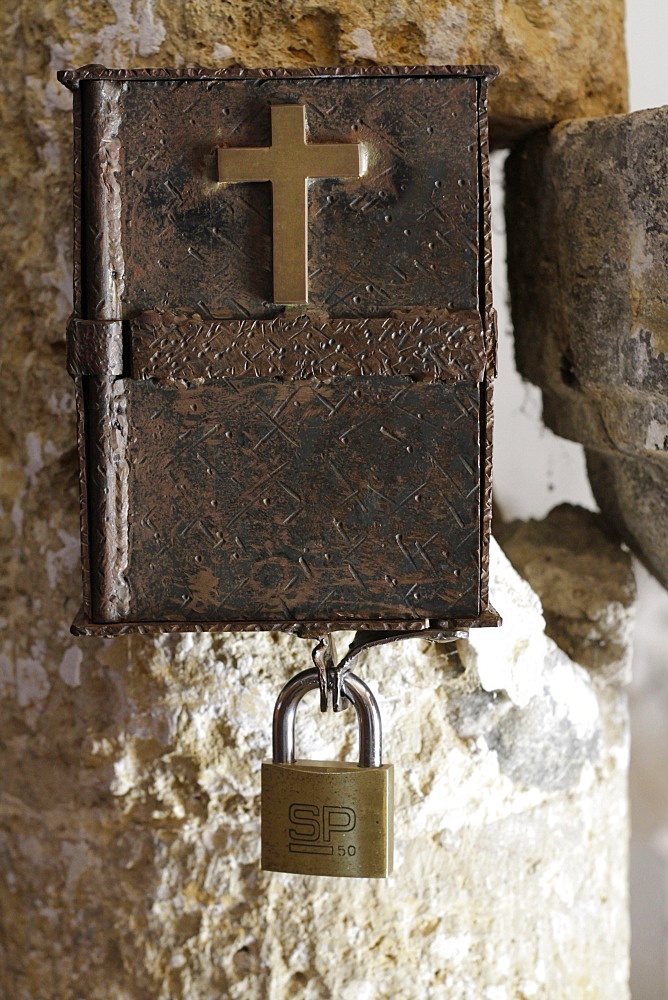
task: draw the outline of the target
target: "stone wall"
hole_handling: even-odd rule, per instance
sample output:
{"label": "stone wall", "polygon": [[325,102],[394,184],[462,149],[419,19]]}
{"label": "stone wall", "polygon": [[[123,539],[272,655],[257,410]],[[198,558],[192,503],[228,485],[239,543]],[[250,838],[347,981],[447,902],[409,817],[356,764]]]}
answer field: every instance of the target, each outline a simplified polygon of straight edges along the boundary
{"label": "stone wall", "polygon": [[[485,4],[378,4],[367,11],[335,5],[171,3],[112,0],[109,4],[7,3],[1,14],[6,72],[2,80],[3,330],[0,345],[0,553],[0,679],[3,688],[0,846],[7,882],[2,901],[0,993],[21,1000],[159,1000],[272,997],[413,998],[450,996],[470,1000],[536,997],[622,1000],[626,992],[625,788],[626,744],[624,697],[610,676],[574,664],[545,636],[537,600],[499,556],[496,592],[509,595],[505,629],[450,650],[411,642],[375,651],[359,668],[377,687],[385,719],[388,754],[398,767],[397,872],[388,883],[315,880],[258,872],[258,766],[268,751],[272,700],[285,677],[307,661],[307,645],[276,636],[73,640],[67,629],[79,603],[77,498],[72,389],[64,369],[64,327],[70,307],[70,95],[54,81],[57,68],[83,64],[292,63],[368,60],[421,62],[498,61],[506,71],[491,105],[498,140],[567,114],[623,110],[622,5],[511,4],[498,13]],[[337,720],[322,725],[328,754],[353,730]],[[304,705],[302,741],[315,747],[318,715]],[[628,621],[628,605],[611,600],[618,621]]]}

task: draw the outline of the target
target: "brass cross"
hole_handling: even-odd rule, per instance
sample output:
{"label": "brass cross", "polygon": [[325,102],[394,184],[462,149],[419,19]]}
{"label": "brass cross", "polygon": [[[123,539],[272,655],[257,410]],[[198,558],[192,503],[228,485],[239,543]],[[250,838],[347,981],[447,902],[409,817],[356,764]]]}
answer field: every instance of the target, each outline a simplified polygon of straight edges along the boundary
{"label": "brass cross", "polygon": [[273,301],[280,304],[308,303],[308,238],[307,225],[308,203],[307,187],[309,178],[358,177],[364,173],[363,145],[356,143],[332,144],[309,144],[306,140],[306,125],[305,108],[301,105],[272,106],[271,111],[272,146],[258,148],[218,147],[218,180],[222,182],[272,182],[273,244]]}

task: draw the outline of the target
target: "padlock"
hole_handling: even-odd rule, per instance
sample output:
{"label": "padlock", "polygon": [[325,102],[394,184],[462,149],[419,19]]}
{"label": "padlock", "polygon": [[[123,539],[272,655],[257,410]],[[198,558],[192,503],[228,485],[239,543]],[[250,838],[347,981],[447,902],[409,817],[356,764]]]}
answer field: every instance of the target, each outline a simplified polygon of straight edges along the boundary
{"label": "padlock", "polygon": [[388,877],[393,867],[393,766],[382,762],[381,723],[378,705],[369,687],[356,675],[348,672],[342,680],[343,692],[357,713],[359,728],[359,763],[294,759],[294,738],[296,708],[306,691],[320,687],[317,667],[300,672],[286,684],[278,696],[273,716],[273,760],[262,764],[262,817],[261,821],[262,865],[263,870],[303,874],[356,877]]}

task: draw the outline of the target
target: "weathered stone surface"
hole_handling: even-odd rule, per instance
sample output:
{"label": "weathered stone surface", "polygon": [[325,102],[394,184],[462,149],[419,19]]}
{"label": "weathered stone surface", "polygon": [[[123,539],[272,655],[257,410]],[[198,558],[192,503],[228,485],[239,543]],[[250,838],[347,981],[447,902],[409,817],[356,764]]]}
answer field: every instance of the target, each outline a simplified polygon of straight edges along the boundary
{"label": "weathered stone surface", "polygon": [[666,501],[668,494],[668,464],[645,455],[614,454],[587,448],[587,471],[597,503],[622,537],[650,571],[664,586],[668,586],[668,511]]}
{"label": "weathered stone surface", "polygon": [[[45,652],[7,678],[2,813],[4,867],[11,880],[3,911],[6,956],[0,974],[2,994],[21,999],[189,998],[385,997],[399,1000],[450,995],[466,1000],[536,997],[620,1000],[627,997],[626,836],[626,720],[623,694],[570,661],[544,634],[540,603],[496,549],[493,564],[494,599],[507,618],[501,648],[483,633],[456,649],[410,642],[375,650],[359,668],[377,690],[384,718],[387,755],[397,766],[396,871],[390,882],[335,880],[264,874],[258,871],[259,764],[269,751],[269,719],[277,687],[305,660],[306,646],[288,637],[261,635],[118,640],[103,644],[71,643],[60,658]],[[300,750],[326,756],[355,753],[354,725],[346,716],[321,720],[312,695],[297,716]]]}
{"label": "weathered stone surface", "polygon": [[[329,43],[323,22],[350,38],[365,17],[381,19],[385,7],[326,20],[317,8],[110,1],[109,5],[25,1],[2,7],[5,70],[0,89],[3,136],[0,177],[6,218],[1,232],[3,333],[0,343],[0,659],[2,758],[0,845],[5,883],[0,914],[0,995],[17,1000],[183,1000],[288,998],[514,1000],[539,996],[557,1000],[626,999],[626,739],[624,699],[617,687],[576,667],[545,638],[537,600],[507,568],[496,571],[498,601],[508,624],[451,652],[413,642],[378,649],[358,669],[379,687],[388,752],[398,770],[397,871],[388,884],[261,875],[257,862],[259,766],[269,747],[268,719],[279,683],[306,661],[308,647],[286,637],[254,636],[73,640],[67,629],[79,605],[78,536],[72,389],[65,371],[64,330],[70,305],[70,97],[53,76],[63,65],[228,61],[253,50],[256,62],[331,62],[336,58],[372,58]],[[333,754],[343,744],[352,752],[352,727],[334,719],[324,725],[307,704],[300,715],[300,744]],[[378,58],[425,59],[409,29],[396,27]],[[463,20],[459,44],[434,50],[433,61],[489,57],[471,45]],[[601,81],[595,101],[603,100],[615,49],[607,58],[582,60]],[[566,50],[590,21],[586,13],[559,29]],[[543,38],[527,26],[527,38],[517,29],[506,59]],[[601,8],[615,38],[621,38],[621,3]],[[539,60],[517,78],[541,83]],[[532,93],[515,83],[514,113]],[[276,32],[280,19],[294,26],[295,39]],[[551,733],[568,761],[553,753],[544,732]],[[539,9],[548,25],[557,7]]]}
{"label": "weathered stone surface", "polygon": [[[14,40],[29,43],[22,55],[30,75],[48,59],[53,69],[86,61],[143,65],[221,65],[237,63],[247,66],[369,64],[417,64],[496,63],[503,73],[489,96],[493,140],[500,145],[545,125],[567,118],[617,113],[627,110],[627,84],[623,26],[624,0],[602,0],[594,5],[586,0],[517,0],[504,4],[491,4],[483,0],[459,0],[446,4],[439,0],[384,0],[367,6],[347,0],[295,0],[288,4],[273,0],[255,0],[242,4],[227,0],[190,0],[176,7],[165,0],[114,0],[103,7],[88,0],[80,0],[66,10],[56,3],[16,2],[16,18],[8,17],[12,3],[6,5],[11,54]],[[29,45],[36,38],[47,47]]]}
{"label": "weathered stone surface", "polygon": [[588,451],[588,466],[597,502],[630,545],[664,584],[668,581],[668,407],[668,191],[664,153],[668,138],[668,107],[631,115],[568,123],[529,141],[509,157],[507,201],[509,268],[518,368],[543,390],[545,423],[558,433],[583,443]]}
{"label": "weathered stone surface", "polygon": [[205,38],[215,38],[225,14],[225,57],[249,65],[368,63],[495,63],[503,73],[490,94],[492,133],[497,142],[506,142],[539,126],[569,117],[611,113],[626,110],[626,63],[623,36],[623,2],[610,0],[598,4],[568,0],[547,4],[534,0],[497,5],[480,0],[460,0],[445,5],[441,0],[423,0],[417,5],[406,0],[382,0],[376,4],[362,5],[344,0],[325,0],[316,6],[305,0],[288,5],[258,1],[247,4],[191,3],[192,25]]}
{"label": "weathered stone surface", "polygon": [[609,679],[626,683],[630,682],[631,650],[636,591],[631,555],[620,547],[617,537],[610,532],[601,516],[579,507],[564,504],[552,510],[544,520],[518,521],[496,525],[496,536],[514,567],[540,597],[546,624],[546,633],[576,662],[601,673]]}

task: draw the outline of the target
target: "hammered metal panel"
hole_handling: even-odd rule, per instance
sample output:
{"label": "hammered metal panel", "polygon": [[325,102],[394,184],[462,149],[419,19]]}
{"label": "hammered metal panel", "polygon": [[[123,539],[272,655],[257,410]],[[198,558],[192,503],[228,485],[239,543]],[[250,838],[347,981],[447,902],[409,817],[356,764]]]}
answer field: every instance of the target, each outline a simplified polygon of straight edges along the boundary
{"label": "hammered metal panel", "polygon": [[122,325],[121,321],[105,321],[83,320],[72,317],[68,325],[67,334],[67,367],[69,374],[75,377],[81,375],[106,376],[122,375],[124,371]]}
{"label": "hammered metal panel", "polygon": [[362,377],[291,383],[260,379],[228,379],[189,388],[149,382],[128,382],[128,424],[135,429],[128,446],[130,506],[134,513],[129,529],[130,620],[277,619],[287,621],[358,618],[361,606],[369,618],[434,618],[479,614],[480,492],[479,387],[468,383],[417,385],[405,379]]}
{"label": "hammered metal panel", "polygon": [[[76,219],[75,314],[70,355],[78,387],[85,601],[79,633],[119,634],[126,630],[279,628],[306,636],[343,627],[429,632],[497,621],[487,604],[491,458],[491,390],[495,344],[491,306],[485,84],[488,68],[378,68],[290,71],[112,71],[93,66],[60,78],[82,95],[75,115]],[[272,302],[272,197],[269,183],[220,184],[216,172],[216,147],[270,145],[272,105],[305,104],[309,143],[365,143],[370,166],[364,177],[308,181],[309,302],[303,316]],[[118,333],[123,324],[113,355],[100,349],[107,323]]]}
{"label": "hammered metal panel", "polygon": [[176,379],[186,381],[237,376],[303,379],[350,375],[407,376],[420,381],[482,381],[486,368],[485,346],[479,314],[475,312],[429,316],[331,320],[305,315],[290,319],[209,321],[154,311],[142,314],[129,323],[132,352],[132,370],[134,378]]}
{"label": "hammered metal panel", "polygon": [[363,178],[309,181],[309,308],[333,317],[387,316],[396,309],[478,309],[479,222],[477,88],[476,79],[415,77],[371,78],[347,78],[242,80],[147,81],[128,87],[119,95],[124,166],[121,177],[125,255],[124,317],[149,309],[181,307],[199,310],[203,318],[267,318],[283,309],[272,302],[271,192],[269,183],[219,184],[214,150],[219,146],[267,146],[271,144],[270,105],[305,103],[310,143],[364,142],[369,150],[369,170]]}
{"label": "hammered metal panel", "polygon": [[241,79],[261,81],[272,79],[315,79],[324,77],[343,79],[372,77],[386,79],[412,77],[458,77],[477,78],[486,82],[495,79],[499,71],[497,66],[485,64],[453,65],[398,65],[308,66],[299,68],[281,67],[258,67],[248,68],[237,65],[214,69],[196,66],[134,68],[109,68],[99,64],[92,64],[77,69],[61,70],[57,73],[58,80],[76,94],[81,84],[92,81],[111,80],[126,83],[153,81],[178,81],[182,83],[197,80],[211,81],[225,79]]}

